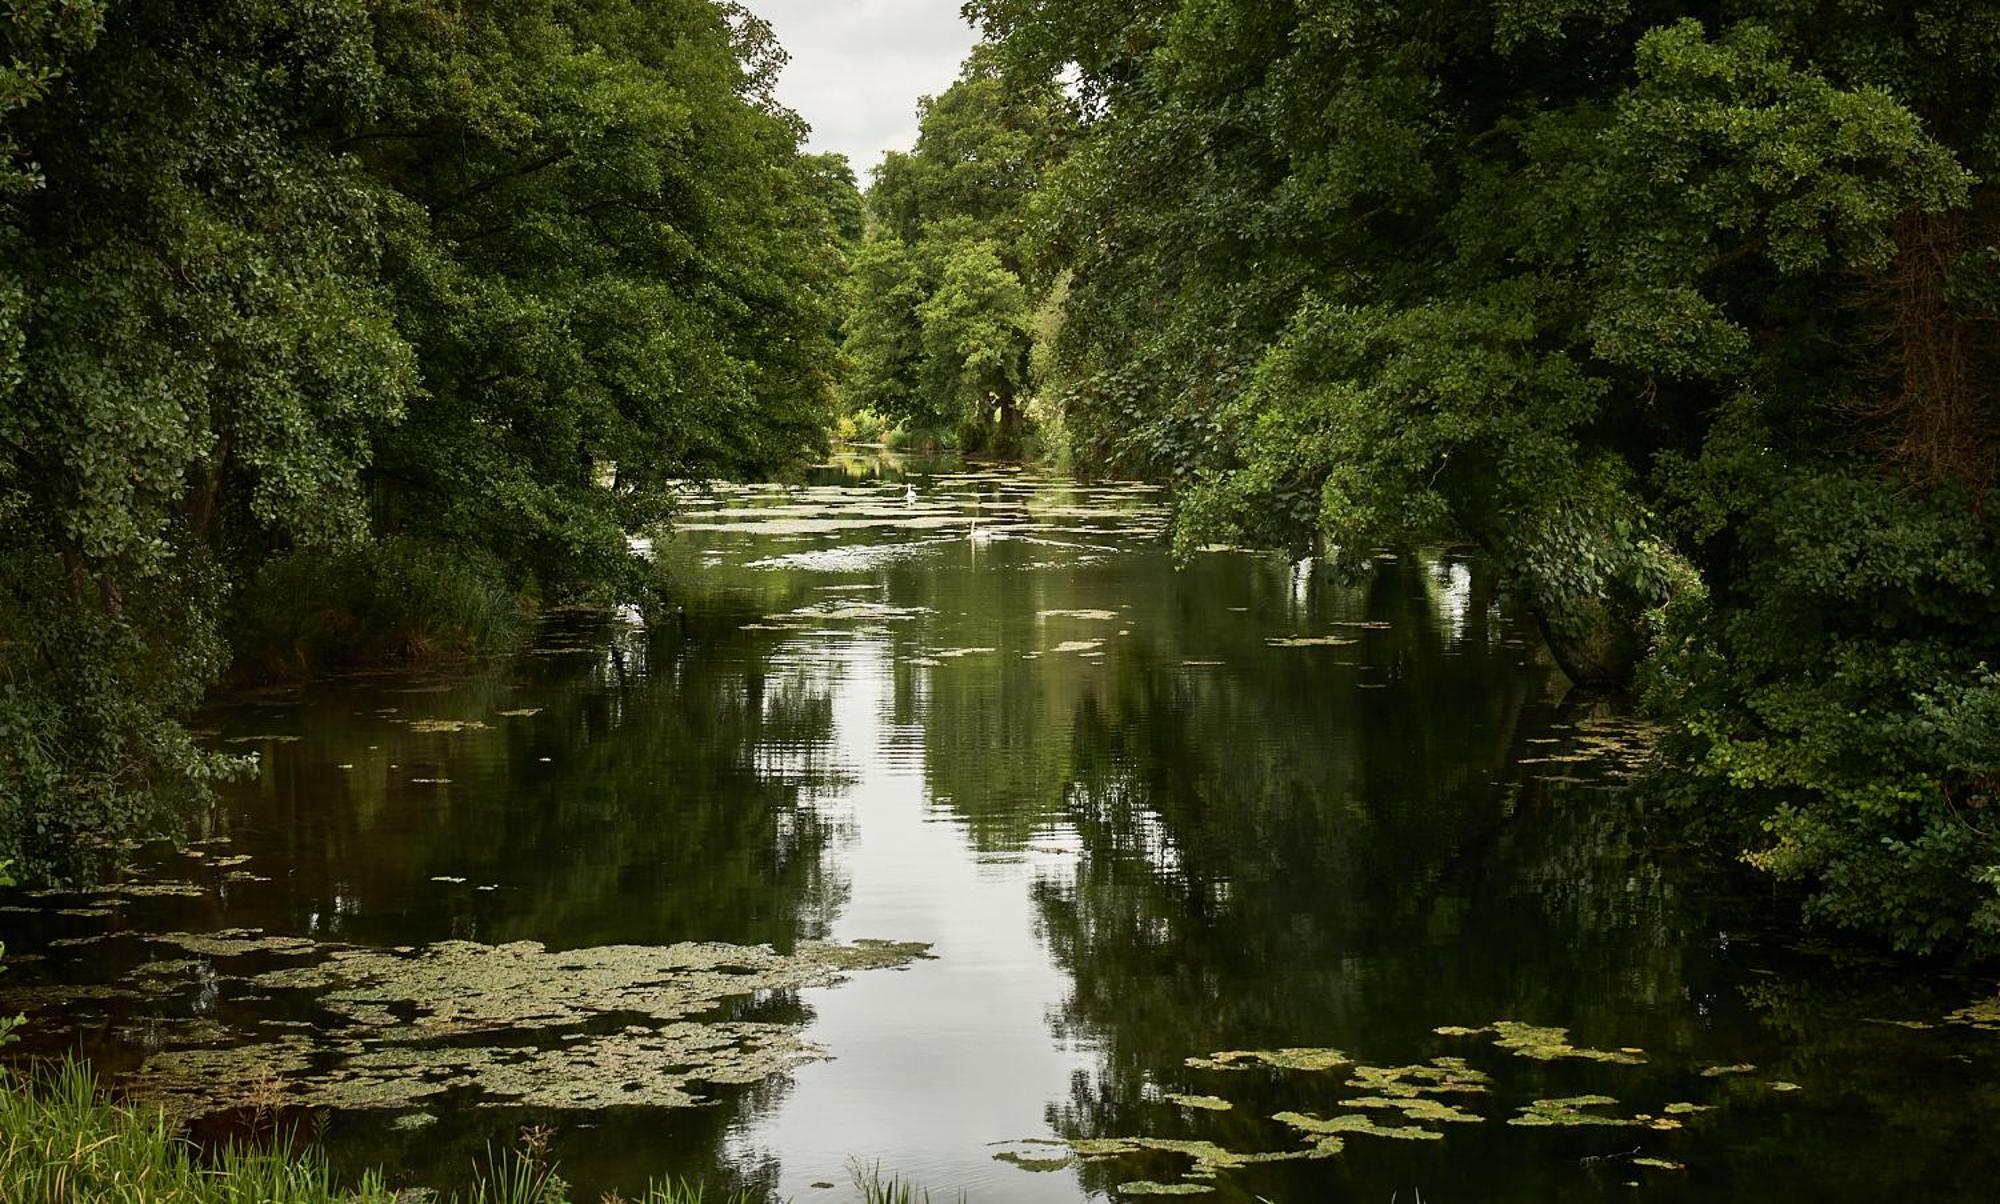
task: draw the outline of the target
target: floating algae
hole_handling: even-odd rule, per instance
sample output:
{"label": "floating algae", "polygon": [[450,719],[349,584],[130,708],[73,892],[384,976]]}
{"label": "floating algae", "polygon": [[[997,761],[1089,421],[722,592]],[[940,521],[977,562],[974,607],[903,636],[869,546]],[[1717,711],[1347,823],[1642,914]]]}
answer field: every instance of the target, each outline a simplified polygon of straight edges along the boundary
{"label": "floating algae", "polygon": [[1522,1109],[1521,1114],[1508,1120],[1508,1124],[1518,1126],[1627,1126],[1635,1122],[1628,1119],[1586,1112],[1585,1108],[1615,1105],[1617,1101],[1612,1097],[1600,1095],[1584,1095],[1572,1097],[1536,1100]]}
{"label": "floating algae", "polygon": [[1712,1110],[1714,1105],[1702,1105],[1689,1102],[1674,1102],[1666,1105],[1663,1109],[1664,1113],[1671,1116],[1687,1115]]}
{"label": "floating algae", "polygon": [[1119,1193],[1129,1195],[1183,1195],[1206,1194],[1214,1190],[1210,1185],[1199,1183],[1182,1182],[1170,1184],[1147,1180],[1120,1183],[1115,1190]]}
{"label": "floating algae", "polygon": [[1020,1169],[1032,1172],[1052,1172],[1066,1169],[1074,1164],[1076,1158],[1068,1153],[1048,1158],[1044,1158],[1012,1151],[1004,1151],[993,1155],[994,1159],[1011,1164]]}
{"label": "floating algae", "polygon": [[208,892],[202,887],[192,883],[165,882],[161,883],[138,883],[124,884],[103,888],[109,893],[135,898],[175,897],[196,898],[205,896]]}
{"label": "floating algae", "polygon": [[1371,1116],[1361,1113],[1346,1114],[1325,1118],[1290,1111],[1274,1114],[1273,1119],[1307,1134],[1323,1138],[1352,1134],[1408,1140],[1442,1140],[1442,1133],[1415,1126],[1385,1126]]}
{"label": "floating algae", "polygon": [[1303,636],[1299,637],[1268,637],[1265,642],[1267,646],[1278,648],[1322,647],[1343,647],[1355,645],[1359,641],[1353,638],[1333,636]]}
{"label": "floating algae", "polygon": [[1355,1066],[1346,1086],[1383,1096],[1410,1097],[1424,1095],[1485,1093],[1492,1081],[1487,1074],[1471,1068],[1462,1058],[1438,1057],[1428,1063],[1395,1067]]}
{"label": "floating algae", "polygon": [[1787,1081],[1777,1080],[1769,1083],[1769,1088],[1775,1092],[1786,1093],[1798,1091],[1802,1089],[1798,1084]]}
{"label": "floating algae", "polygon": [[1714,1065],[1704,1069],[1699,1073],[1704,1077],[1712,1078],[1753,1073],[1756,1069],[1755,1064],[1745,1063],[1727,1065]]}
{"label": "floating algae", "polygon": [[1992,998],[1971,1004],[1952,1012],[1945,1018],[1948,1022],[1962,1024],[1988,1031],[2000,1031],[2000,994]]}
{"label": "floating algae", "polygon": [[1434,1121],[1452,1123],[1479,1123],[1483,1118],[1452,1105],[1435,1099],[1419,1097],[1362,1097],[1341,1100],[1340,1107],[1399,1111],[1410,1121]]}
{"label": "floating algae", "polygon": [[488,725],[478,720],[421,719],[407,721],[407,725],[413,733],[424,734],[449,734],[467,731],[486,730]]}
{"label": "floating algae", "polygon": [[1352,1059],[1337,1049],[1314,1047],[1290,1047],[1272,1050],[1240,1050],[1222,1051],[1203,1057],[1190,1057],[1184,1060],[1187,1066],[1199,1069],[1222,1070],[1245,1070],[1258,1063],[1278,1069],[1301,1071],[1324,1071],[1352,1064]]}
{"label": "floating algae", "polygon": [[227,958],[255,953],[304,954],[318,951],[324,947],[307,938],[267,935],[260,929],[228,929],[205,934],[179,933],[156,934],[146,938],[152,941],[171,945],[202,956]]}
{"label": "floating algae", "polygon": [[1671,1170],[1676,1171],[1685,1169],[1684,1164],[1670,1160],[1659,1158],[1642,1156],[1632,1159],[1634,1165],[1663,1170]]}
{"label": "floating algae", "polygon": [[1167,1101],[1187,1108],[1211,1111],[1228,1111],[1234,1106],[1228,1101],[1217,1096],[1205,1095],[1169,1093],[1162,1097]]}
{"label": "floating algae", "polygon": [[1258,1164],[1328,1158],[1339,1152],[1340,1144],[1337,1138],[1307,1148],[1280,1151],[1242,1152],[1230,1150],[1208,1141],[1138,1137],[1121,1138],[1075,1139],[1066,1143],[1075,1155],[1088,1161],[1096,1161],[1148,1152],[1163,1152],[1187,1157],[1193,1163],[1183,1179],[1208,1179],[1221,1172]]}
{"label": "floating algae", "polygon": [[1567,1028],[1537,1026],[1514,1021],[1502,1020],[1483,1027],[1442,1026],[1433,1031],[1446,1036],[1465,1036],[1492,1033],[1496,1046],[1522,1057],[1543,1061],[1574,1059],[1629,1065],[1644,1064],[1643,1051],[1633,1048],[1609,1051],[1571,1045]]}
{"label": "floating algae", "polygon": [[704,1102],[702,1086],[758,1083],[822,1054],[787,1023],[700,1021],[731,998],[836,983],[854,971],[899,967],[925,954],[926,946],[883,942],[805,943],[786,956],[766,948],[693,943],[661,947],[618,946],[553,953],[534,943],[491,946],[452,941],[419,949],[375,949],[333,946],[240,930],[205,936],[175,934],[155,939],[221,958],[265,952],[320,954],[322,961],[253,975],[256,988],[308,992],[323,1017],[310,1035],[253,1028],[204,1034],[207,1047],[157,1052],[126,1084],[134,1094],[161,1101],[185,1115],[269,1104],[347,1109],[408,1109],[445,1092],[467,1090],[482,1104],[588,1110],[621,1106],[689,1106]]}

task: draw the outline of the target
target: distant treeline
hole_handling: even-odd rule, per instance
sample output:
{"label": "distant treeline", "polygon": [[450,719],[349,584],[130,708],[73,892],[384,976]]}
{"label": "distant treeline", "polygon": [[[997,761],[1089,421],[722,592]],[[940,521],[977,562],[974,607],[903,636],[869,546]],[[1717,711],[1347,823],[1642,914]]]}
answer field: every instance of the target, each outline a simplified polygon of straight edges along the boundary
{"label": "distant treeline", "polygon": [[1876,5],[1757,0],[1459,0],[1398,4],[1253,0],[971,0],[986,37],[954,88],[925,105],[920,143],[877,171],[852,285],[845,401],[852,412],[1002,435],[1021,412],[1078,468],[1174,482],[1182,545],[1258,541],[1357,565],[1382,546],[1476,540],[1542,622],[1551,652],[1577,683],[1641,689],[1669,732],[1659,782],[1689,831],[1805,890],[1809,916],[1911,948],[2000,951],[2000,563],[1993,522],[2000,411],[2000,4],[1963,0]]}
{"label": "distant treeline", "polygon": [[770,94],[783,54],[766,26],[737,4],[668,0],[17,0],[0,20],[0,854],[50,866],[84,834],[114,833],[200,792],[226,763],[198,749],[178,721],[232,662],[256,674],[463,648],[506,630],[524,601],[632,598],[643,585],[627,536],[670,513],[673,478],[770,473],[818,448],[831,413],[836,299],[858,194],[844,159],[801,155],[802,123]]}

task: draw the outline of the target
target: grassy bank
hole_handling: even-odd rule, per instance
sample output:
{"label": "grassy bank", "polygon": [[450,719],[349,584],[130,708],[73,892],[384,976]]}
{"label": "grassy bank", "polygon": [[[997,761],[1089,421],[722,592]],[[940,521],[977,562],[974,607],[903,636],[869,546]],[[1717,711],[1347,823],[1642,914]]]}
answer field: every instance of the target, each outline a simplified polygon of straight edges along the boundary
{"label": "grassy bank", "polygon": [[511,587],[497,558],[409,537],[366,542],[338,552],[295,553],[269,562],[240,594],[230,632],[236,675],[245,680],[294,680],[344,668],[423,663],[469,655],[509,643],[529,631],[534,607]]}
{"label": "grassy bank", "polygon": [[[88,1065],[72,1062],[0,1086],[0,1199],[13,1204],[409,1204],[419,1200],[448,1201],[452,1204],[569,1204],[568,1188],[535,1144],[493,1155],[470,1193],[443,1197],[409,1189],[393,1190],[374,1172],[353,1183],[338,1183],[323,1156],[315,1150],[286,1148],[203,1151],[187,1140],[158,1112],[111,1104],[97,1089]],[[629,1204],[700,1204],[704,1191],[691,1185],[657,1184]],[[728,1197],[719,1204],[742,1204],[744,1197]]]}

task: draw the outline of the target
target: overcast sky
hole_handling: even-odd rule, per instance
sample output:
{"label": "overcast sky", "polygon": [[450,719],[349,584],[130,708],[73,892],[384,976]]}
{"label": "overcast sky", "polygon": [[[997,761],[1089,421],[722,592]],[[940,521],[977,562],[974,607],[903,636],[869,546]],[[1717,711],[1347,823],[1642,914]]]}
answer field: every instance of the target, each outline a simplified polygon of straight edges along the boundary
{"label": "overcast sky", "polygon": [[917,134],[915,107],[920,96],[940,94],[956,78],[957,68],[976,40],[974,32],[959,16],[960,0],[744,0],[749,9],[770,21],[778,38],[791,57],[777,89],[780,100],[801,114],[812,127],[811,150],[846,153],[865,188],[869,173],[887,149],[909,150]]}

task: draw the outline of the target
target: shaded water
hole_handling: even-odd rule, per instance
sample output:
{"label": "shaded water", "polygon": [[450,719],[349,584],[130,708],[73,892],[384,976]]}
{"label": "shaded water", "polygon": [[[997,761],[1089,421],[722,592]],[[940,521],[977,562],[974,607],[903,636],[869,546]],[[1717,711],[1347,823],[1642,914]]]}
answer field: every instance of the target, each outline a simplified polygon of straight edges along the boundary
{"label": "shaded water", "polygon": [[[44,1050],[73,1043],[225,1135],[308,1114],[341,1164],[392,1166],[397,1181],[454,1184],[488,1145],[543,1124],[580,1201],[666,1173],[752,1186],[800,1201],[847,1199],[850,1158],[977,1200],[1075,1200],[1151,1179],[1233,1200],[1983,1199],[2000,1176],[2000,1036],[1944,1017],[1992,993],[1992,981],[1909,971],[1758,927],[1771,902],[1672,853],[1673,828],[1619,790],[1634,730],[1610,709],[1565,699],[1527,624],[1476,560],[1451,552],[1385,559],[1349,586],[1268,556],[1214,550],[1176,571],[1164,551],[1157,494],[1000,472],[910,471],[850,461],[823,469],[806,489],[742,488],[696,498],[662,559],[681,579],[686,610],[649,630],[604,615],[556,615],[535,650],[449,675],[375,677],[229,700],[208,722],[261,761],[188,848],[132,850],[126,888],[9,898],[0,926],[20,960],[4,980]],[[773,953],[677,953],[722,969],[665,967],[603,946],[771,945]],[[832,964],[864,939],[929,943],[929,957]],[[1306,1119],[1371,1117],[1336,1153]],[[1571,1031],[1439,1033],[1504,1020]],[[1543,1114],[1637,1123],[1511,1125]],[[1443,1103],[1481,1120],[1404,1119]],[[1187,1059],[1298,1047],[1329,1053]],[[1534,1102],[1589,1095],[1615,1101],[1563,1108]]]}

